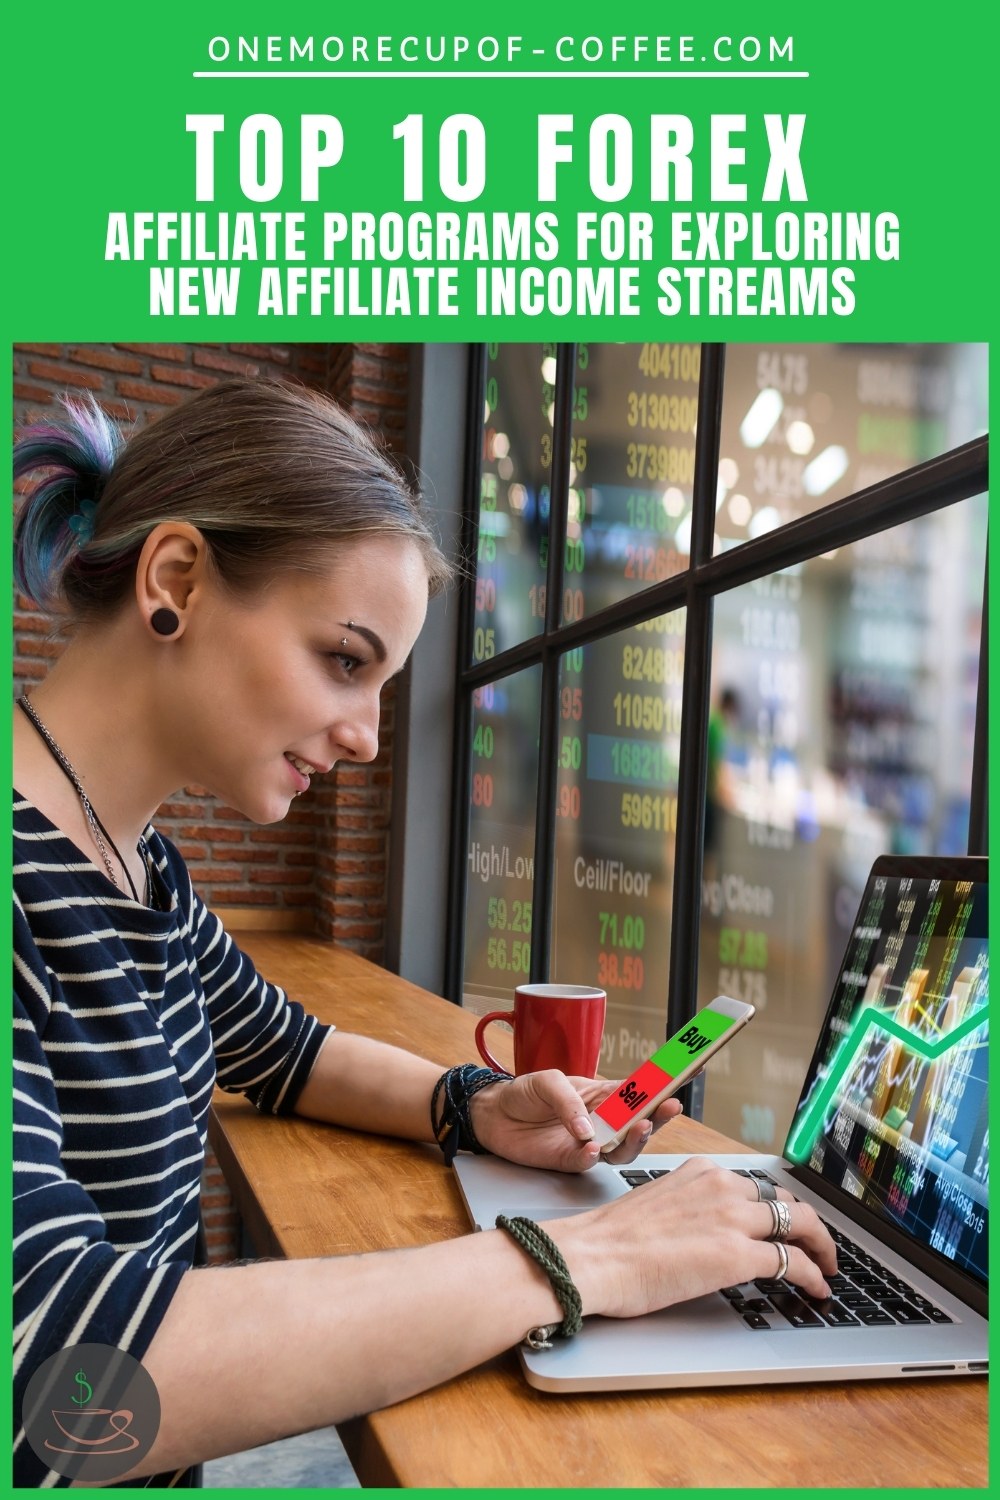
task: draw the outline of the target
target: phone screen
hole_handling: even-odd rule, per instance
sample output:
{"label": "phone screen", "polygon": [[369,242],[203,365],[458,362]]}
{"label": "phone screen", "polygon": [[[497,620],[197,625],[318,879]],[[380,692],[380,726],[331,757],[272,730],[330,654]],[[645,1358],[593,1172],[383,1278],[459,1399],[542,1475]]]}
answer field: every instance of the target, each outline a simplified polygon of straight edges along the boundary
{"label": "phone screen", "polygon": [[739,1018],[707,1007],[659,1048],[615,1094],[609,1096],[594,1111],[612,1130],[619,1131],[627,1125],[648,1100],[658,1095],[712,1043],[738,1024]]}

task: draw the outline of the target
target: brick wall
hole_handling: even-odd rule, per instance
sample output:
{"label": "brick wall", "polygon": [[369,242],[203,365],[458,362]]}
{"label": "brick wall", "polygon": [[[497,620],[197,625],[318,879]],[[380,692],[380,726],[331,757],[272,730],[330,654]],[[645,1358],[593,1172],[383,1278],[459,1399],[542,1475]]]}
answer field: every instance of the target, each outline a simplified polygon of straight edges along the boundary
{"label": "brick wall", "polygon": [[[297,800],[284,821],[274,827],[256,827],[194,785],[181,789],[158,811],[158,825],[178,844],[189,863],[196,886],[213,907],[238,916],[245,926],[258,911],[263,921],[315,931],[378,960],[383,956],[393,715],[391,686],[384,709],[379,759],[369,767],[345,766]],[[295,378],[330,393],[369,424],[397,454],[403,455],[409,350],[401,345],[237,344],[225,345],[143,344],[22,344],[14,346],[14,413],[17,426],[54,411],[59,394],[90,391],[111,414],[127,422],[147,422],[196,391],[235,373]],[[18,686],[39,681],[61,648],[51,622],[20,597],[15,602],[15,679]]]}

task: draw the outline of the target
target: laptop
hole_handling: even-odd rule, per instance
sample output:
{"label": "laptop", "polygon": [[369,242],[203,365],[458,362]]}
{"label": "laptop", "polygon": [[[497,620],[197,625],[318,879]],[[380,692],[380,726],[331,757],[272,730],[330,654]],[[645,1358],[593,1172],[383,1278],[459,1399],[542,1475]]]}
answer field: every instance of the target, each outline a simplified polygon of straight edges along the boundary
{"label": "laptop", "polygon": [[[978,1374],[988,1370],[988,859],[884,856],[872,868],[781,1158],[737,1153],[712,1158],[725,1168],[776,1182],[816,1208],[837,1241],[839,1268],[829,1303],[815,1303],[785,1283],[763,1278],[635,1319],[587,1318],[581,1333],[546,1350],[519,1349],[526,1380],[541,1391],[571,1392]],[[453,1164],[468,1212],[476,1228],[492,1228],[498,1213],[550,1219],[605,1203],[682,1164],[683,1156],[646,1153],[626,1168],[603,1163],[581,1176],[535,1171],[485,1156],[460,1155]]]}

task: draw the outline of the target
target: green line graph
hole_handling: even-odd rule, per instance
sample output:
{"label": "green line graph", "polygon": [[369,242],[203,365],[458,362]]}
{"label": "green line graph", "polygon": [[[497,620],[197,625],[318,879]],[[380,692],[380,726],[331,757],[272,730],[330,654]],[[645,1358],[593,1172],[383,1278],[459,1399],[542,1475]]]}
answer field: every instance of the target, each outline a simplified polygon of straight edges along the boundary
{"label": "green line graph", "polygon": [[988,1017],[987,1007],[981,1007],[969,1013],[950,1031],[935,1041],[926,1038],[900,1024],[893,1015],[866,1004],[859,1013],[850,1031],[840,1044],[831,1062],[828,1075],[816,1096],[792,1128],[785,1149],[786,1158],[794,1162],[803,1162],[810,1155],[821,1129],[823,1115],[845,1076],[849,1073],[871,1031],[880,1031],[901,1041],[909,1051],[929,1061],[934,1061],[949,1052],[971,1033],[986,1024]]}

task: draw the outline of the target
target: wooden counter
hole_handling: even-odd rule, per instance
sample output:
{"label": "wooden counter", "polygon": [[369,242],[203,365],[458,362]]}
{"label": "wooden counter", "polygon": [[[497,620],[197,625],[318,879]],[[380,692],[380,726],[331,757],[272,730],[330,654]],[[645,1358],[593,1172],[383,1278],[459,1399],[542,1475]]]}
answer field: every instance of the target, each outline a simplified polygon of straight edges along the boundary
{"label": "wooden counter", "polygon": [[[361,1483],[367,1487],[698,1487],[985,1486],[987,1482],[987,1384],[980,1378],[821,1384],[563,1397],[536,1392],[523,1381],[515,1355],[510,1353],[419,1397],[343,1425],[341,1435]],[[387,1140],[299,1119],[260,1117],[246,1101],[216,1092],[210,1138],[257,1250],[265,1256],[307,1257],[422,1244],[468,1231],[459,1192],[436,1147]],[[474,1017],[342,949],[297,936],[240,933],[240,944],[265,974],[323,1019],[419,1052],[445,1066],[474,1058]],[[744,1149],[698,1123],[681,1119],[657,1138],[653,1149],[696,1152]],[[493,1040],[501,1061],[510,1056],[510,1037],[497,1031]]]}

